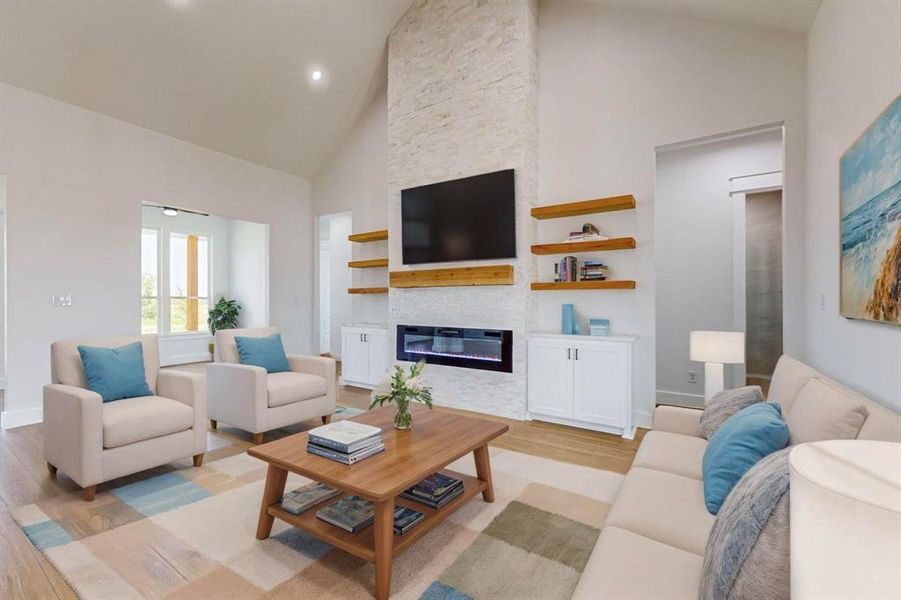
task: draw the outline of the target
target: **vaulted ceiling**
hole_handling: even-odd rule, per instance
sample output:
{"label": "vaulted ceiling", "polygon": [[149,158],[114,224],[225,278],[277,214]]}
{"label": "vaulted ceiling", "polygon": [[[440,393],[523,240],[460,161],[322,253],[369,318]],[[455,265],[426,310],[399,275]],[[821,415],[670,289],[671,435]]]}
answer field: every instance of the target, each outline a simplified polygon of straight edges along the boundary
{"label": "vaulted ceiling", "polygon": [[[0,81],[285,172],[310,178],[345,136],[366,103],[385,82],[384,62],[387,35],[413,0],[113,0],[1,0],[0,5]],[[314,83],[310,74],[318,68],[324,75]]]}

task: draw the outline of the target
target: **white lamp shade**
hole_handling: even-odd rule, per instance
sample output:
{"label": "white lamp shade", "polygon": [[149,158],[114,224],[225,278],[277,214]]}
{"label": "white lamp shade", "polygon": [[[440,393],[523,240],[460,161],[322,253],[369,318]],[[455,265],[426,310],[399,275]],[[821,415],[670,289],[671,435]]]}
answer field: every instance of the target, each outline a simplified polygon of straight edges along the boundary
{"label": "white lamp shade", "polygon": [[745,334],[741,332],[707,331],[690,331],[690,360],[707,363],[740,364],[745,362]]}

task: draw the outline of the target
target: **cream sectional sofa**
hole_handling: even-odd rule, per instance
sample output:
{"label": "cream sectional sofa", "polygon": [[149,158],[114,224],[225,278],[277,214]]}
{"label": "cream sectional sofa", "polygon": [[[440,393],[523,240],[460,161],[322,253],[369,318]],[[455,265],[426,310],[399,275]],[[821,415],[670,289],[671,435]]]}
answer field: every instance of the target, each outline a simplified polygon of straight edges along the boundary
{"label": "cream sectional sofa", "polygon": [[[573,597],[582,600],[642,598],[680,599],[698,597],[705,547],[714,519],[705,509],[701,471],[702,457],[708,441],[702,437],[699,423],[702,410],[663,406],[658,406],[654,415],[654,429],[645,436],[631,468],[611,509]],[[792,427],[792,406],[799,394],[808,385],[827,401],[829,395],[855,400],[866,408],[867,416],[858,434],[858,439],[901,442],[901,416],[841,385],[801,362],[784,355],[779,361],[772,380],[767,401],[780,404],[785,421]],[[823,401],[824,409],[833,403]]]}

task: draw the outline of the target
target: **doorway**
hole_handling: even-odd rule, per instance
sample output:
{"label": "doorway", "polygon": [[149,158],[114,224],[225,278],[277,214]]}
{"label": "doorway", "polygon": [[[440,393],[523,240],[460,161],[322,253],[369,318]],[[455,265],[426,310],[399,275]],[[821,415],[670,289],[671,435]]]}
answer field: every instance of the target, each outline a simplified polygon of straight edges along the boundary
{"label": "doorway", "polygon": [[767,192],[748,193],[745,197],[746,290],[746,384],[751,385],[760,385],[766,394],[776,363],[783,352],[782,249],[782,190],[775,190]]}
{"label": "doorway", "polygon": [[352,322],[352,307],[351,298],[347,291],[351,284],[351,274],[347,263],[351,261],[351,244],[347,237],[352,233],[352,214],[348,212],[319,216],[318,223],[319,232],[318,263],[318,291],[319,353],[341,359],[341,325]]}

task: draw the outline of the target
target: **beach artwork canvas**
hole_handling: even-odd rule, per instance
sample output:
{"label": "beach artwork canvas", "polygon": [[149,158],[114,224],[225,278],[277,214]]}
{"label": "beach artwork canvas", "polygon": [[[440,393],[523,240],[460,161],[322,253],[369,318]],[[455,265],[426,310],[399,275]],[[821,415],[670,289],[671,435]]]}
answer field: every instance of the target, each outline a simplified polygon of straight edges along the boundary
{"label": "beach artwork canvas", "polygon": [[841,274],[841,314],[846,317],[901,325],[901,96],[899,96],[870,126],[846,152],[840,162]]}

